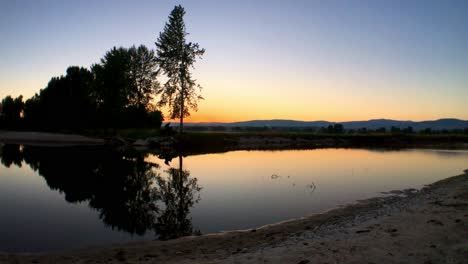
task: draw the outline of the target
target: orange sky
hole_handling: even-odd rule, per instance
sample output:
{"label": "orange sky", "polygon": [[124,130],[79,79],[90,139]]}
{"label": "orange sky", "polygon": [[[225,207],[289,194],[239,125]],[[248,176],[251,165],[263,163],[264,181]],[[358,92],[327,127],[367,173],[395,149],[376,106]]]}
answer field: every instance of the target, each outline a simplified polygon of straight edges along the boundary
{"label": "orange sky", "polygon": [[[375,81],[371,79],[361,80],[356,84],[347,79],[330,81],[331,77],[317,75],[315,79],[301,78],[290,79],[285,74],[268,80],[250,80],[248,83],[242,80],[215,80],[199,78],[200,82],[204,88],[202,92],[205,99],[199,102],[199,110],[186,119],[189,122],[226,122],[243,121],[257,119],[288,119],[309,121],[322,120],[339,122],[344,121],[376,119],[381,118],[418,121],[452,117],[463,119],[468,119],[468,113],[463,96],[459,98],[450,94],[444,94],[444,85],[443,81],[427,83],[400,82],[398,87],[391,88],[399,81],[389,80],[385,83]],[[286,77],[285,81],[281,81],[282,77]],[[293,87],[288,90],[287,86]]]}

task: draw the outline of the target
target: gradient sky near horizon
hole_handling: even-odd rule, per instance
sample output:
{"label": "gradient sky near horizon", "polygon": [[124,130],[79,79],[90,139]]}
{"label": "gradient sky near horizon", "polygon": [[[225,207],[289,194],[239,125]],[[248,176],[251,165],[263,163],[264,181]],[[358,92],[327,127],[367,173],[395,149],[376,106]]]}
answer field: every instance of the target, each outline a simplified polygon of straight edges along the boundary
{"label": "gradient sky near horizon", "polygon": [[174,5],[181,4],[187,11],[185,18],[190,41],[198,42],[206,51],[204,58],[195,64],[194,76],[204,88],[202,94],[206,99],[199,104],[199,109],[188,121],[238,121],[256,119],[285,119],[342,121],[387,118],[405,120],[428,120],[449,117],[468,119],[468,1],[306,1],[221,1],[217,0],[179,1],[123,1],[3,0],[0,4],[0,97],[23,95],[28,98],[45,86],[51,77],[64,74],[67,67],[73,65],[88,67],[99,60],[112,47],[144,44],[152,48]]}

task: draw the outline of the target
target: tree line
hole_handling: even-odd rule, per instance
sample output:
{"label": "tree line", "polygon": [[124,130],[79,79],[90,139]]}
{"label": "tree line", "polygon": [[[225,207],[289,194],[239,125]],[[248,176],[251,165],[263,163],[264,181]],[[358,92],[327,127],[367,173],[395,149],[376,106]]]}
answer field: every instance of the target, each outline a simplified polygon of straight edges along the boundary
{"label": "tree line", "polygon": [[162,121],[162,114],[150,104],[153,95],[158,84],[156,78],[158,72],[157,70],[154,52],[142,45],[138,47],[124,48],[113,48],[106,53],[99,63],[92,65],[90,69],[74,66],[68,68],[65,75],[51,78],[46,87],[24,102],[22,96],[15,98],[8,96],[2,100],[2,127],[7,128],[18,128],[48,130],[90,128],[113,128],[136,127],[159,127]]}
{"label": "tree line", "polygon": [[468,134],[468,128],[460,129],[435,129],[427,128],[419,130],[414,129],[412,126],[402,127],[398,127],[394,126],[388,127],[371,128],[363,127],[355,129],[346,129],[340,122],[335,124],[331,124],[327,126],[317,127],[287,127],[253,126],[235,126],[231,127],[218,125],[208,126],[210,125],[202,126],[191,126],[186,128],[187,131],[200,132],[206,131],[225,132],[277,132],[286,133],[290,132],[295,133],[295,132],[315,134],[347,134],[351,135],[360,134]]}
{"label": "tree line", "polygon": [[[183,19],[185,12],[184,8],[179,5],[174,8],[164,29],[160,34],[156,42],[156,52],[143,45],[128,48],[120,47],[114,47],[105,53],[98,63],[93,64],[89,69],[77,66],[71,66],[66,70],[66,74],[58,77],[53,77],[43,89],[27,100],[23,100],[23,95],[16,98],[7,95],[0,103],[0,128],[7,129],[51,130],[99,128],[106,129],[151,127],[159,128],[163,120],[162,112],[158,108],[169,106],[170,119],[179,118],[181,131],[183,127],[183,118],[189,116],[191,110],[197,111],[197,101],[203,98],[198,94],[201,87],[196,83],[190,72],[196,60],[202,56],[204,52],[196,43],[186,42],[187,33]],[[166,80],[162,85],[158,80],[161,76]]]}

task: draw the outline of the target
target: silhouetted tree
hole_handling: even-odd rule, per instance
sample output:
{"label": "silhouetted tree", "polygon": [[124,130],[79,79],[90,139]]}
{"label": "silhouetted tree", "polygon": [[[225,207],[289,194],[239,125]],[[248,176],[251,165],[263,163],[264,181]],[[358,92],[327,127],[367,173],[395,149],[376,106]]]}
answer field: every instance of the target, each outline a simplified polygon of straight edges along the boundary
{"label": "silhouetted tree", "polygon": [[140,109],[147,109],[153,96],[154,95],[159,84],[156,78],[159,72],[154,52],[143,45],[141,45],[137,48],[133,45],[128,51],[130,55],[130,76],[133,82],[133,89],[131,89],[129,98],[130,104]]}
{"label": "silhouetted tree", "polygon": [[333,129],[335,134],[336,133],[340,134],[344,133],[344,126],[341,124],[334,124]]}
{"label": "silhouetted tree", "polygon": [[390,133],[400,133],[401,131],[400,127],[398,127],[392,126],[390,131],[392,132]]}
{"label": "silhouetted tree", "polygon": [[92,126],[95,113],[95,101],[92,97],[92,89],[93,77],[90,71],[82,67],[72,66],[67,69],[65,76],[53,77],[49,82],[46,88],[41,90],[38,94],[27,100],[25,104],[24,115],[26,121],[30,127],[35,128],[57,129],[62,128],[80,128]]}
{"label": "silhouetted tree", "polygon": [[156,78],[158,72],[154,53],[142,45],[137,48],[135,47],[128,49],[121,47],[112,49],[106,53],[100,64],[96,64],[91,67],[95,77],[95,82],[94,86],[98,111],[101,119],[105,127],[131,127],[154,126],[159,128],[162,122],[162,114],[151,106],[151,102],[152,96],[155,92],[158,85]]}
{"label": "silhouetted tree", "polygon": [[368,129],[365,127],[361,127],[363,128],[360,128],[356,131],[359,133],[364,134],[368,133]]}
{"label": "silhouetted tree", "polygon": [[20,125],[22,115],[24,107],[23,99],[22,95],[18,96],[17,98],[13,98],[8,95],[1,101],[0,106],[1,111],[0,114],[0,127],[9,128],[18,128]]}
{"label": "silhouetted tree", "polygon": [[413,133],[413,127],[409,126],[408,127],[403,129],[402,132],[405,133],[409,134]]}
{"label": "silhouetted tree", "polygon": [[40,129],[43,127],[43,123],[41,119],[43,116],[41,113],[42,109],[41,106],[41,102],[39,94],[36,93],[35,95],[27,100],[26,100],[24,108],[24,116],[25,122],[27,127],[31,129]]}
{"label": "silhouetted tree", "polygon": [[385,133],[386,132],[386,128],[385,127],[381,127],[381,128],[376,129],[376,132],[381,133]]}
{"label": "silhouetted tree", "polygon": [[200,87],[194,80],[190,71],[197,58],[201,58],[205,51],[197,43],[187,42],[186,39],[187,34],[183,18],[185,11],[183,7],[179,5],[174,7],[169,17],[169,22],[165,23],[164,31],[160,33],[156,43],[157,51],[157,60],[161,69],[168,79],[158,91],[161,96],[158,105],[161,106],[169,105],[170,119],[180,118],[179,132],[183,132],[183,118],[190,115],[190,110],[197,111],[197,101],[203,99],[199,94]]}
{"label": "silhouetted tree", "polygon": [[157,110],[150,110],[150,111],[148,114],[148,126],[152,128],[160,128],[164,119],[164,118],[161,111]]}
{"label": "silhouetted tree", "polygon": [[430,128],[426,128],[422,130],[419,132],[422,134],[429,134],[433,133],[432,129]]}
{"label": "silhouetted tree", "polygon": [[131,58],[128,50],[122,47],[118,48],[115,47],[107,52],[101,60],[100,64],[94,64],[91,69],[95,77],[95,96],[97,100],[97,105],[99,113],[105,123],[106,127],[116,127],[123,114],[124,107],[128,105],[129,101],[129,96],[133,83],[130,77],[130,66]]}

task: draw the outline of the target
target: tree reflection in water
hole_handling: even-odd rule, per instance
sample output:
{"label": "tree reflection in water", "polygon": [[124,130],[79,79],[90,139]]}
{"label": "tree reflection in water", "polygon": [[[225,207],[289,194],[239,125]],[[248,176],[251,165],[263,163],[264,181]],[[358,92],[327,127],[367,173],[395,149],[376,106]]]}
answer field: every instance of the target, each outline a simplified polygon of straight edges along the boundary
{"label": "tree reflection in water", "polygon": [[[199,192],[202,188],[198,186],[197,178],[191,178],[189,170],[183,170],[183,160],[182,156],[179,156],[179,168],[174,168],[172,167],[167,170],[168,178],[157,177],[157,197],[162,201],[166,208],[158,215],[155,228],[156,232],[162,240],[171,239],[195,233],[194,232],[190,217],[188,217],[191,207],[200,200]],[[200,233],[198,230],[196,233]]]}
{"label": "tree reflection in water", "polygon": [[[160,173],[161,167],[157,164],[146,161],[147,154],[135,151],[118,151],[107,148],[69,147],[41,147],[10,145],[3,145],[0,152],[2,164],[8,167],[13,164],[20,166],[25,163],[45,179],[50,188],[64,194],[66,201],[71,203],[88,202],[89,206],[98,211],[101,219],[105,224],[115,229],[133,234],[142,235],[149,231],[153,230],[159,239],[171,239],[200,232],[194,231],[190,215],[190,210],[200,199],[199,193],[201,188],[196,177],[190,177],[190,172],[183,169],[183,157],[179,155],[179,168],[172,167]],[[172,160],[166,157],[167,165]]]}
{"label": "tree reflection in water", "polygon": [[[8,168],[13,164],[21,168],[22,162],[21,146],[19,145],[4,145],[1,149],[0,153],[1,157],[1,162],[4,166]],[[3,153],[7,153],[4,156]]]}

